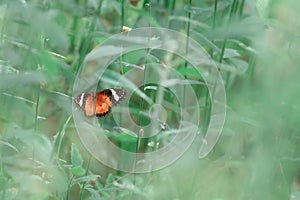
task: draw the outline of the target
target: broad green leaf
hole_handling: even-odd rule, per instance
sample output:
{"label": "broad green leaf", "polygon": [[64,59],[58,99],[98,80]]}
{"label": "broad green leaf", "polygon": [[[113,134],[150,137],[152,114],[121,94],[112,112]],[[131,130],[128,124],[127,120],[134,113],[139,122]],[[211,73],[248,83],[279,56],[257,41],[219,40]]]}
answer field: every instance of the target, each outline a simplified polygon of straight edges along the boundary
{"label": "broad green leaf", "polygon": [[85,169],[80,166],[75,166],[77,167],[72,167],[70,170],[73,175],[76,176],[81,176],[85,175],[86,171]]}
{"label": "broad green leaf", "polygon": [[81,166],[79,167],[81,167],[83,163],[83,160],[81,155],[78,149],[77,148],[76,144],[72,143],[71,150],[71,160],[73,167]]}

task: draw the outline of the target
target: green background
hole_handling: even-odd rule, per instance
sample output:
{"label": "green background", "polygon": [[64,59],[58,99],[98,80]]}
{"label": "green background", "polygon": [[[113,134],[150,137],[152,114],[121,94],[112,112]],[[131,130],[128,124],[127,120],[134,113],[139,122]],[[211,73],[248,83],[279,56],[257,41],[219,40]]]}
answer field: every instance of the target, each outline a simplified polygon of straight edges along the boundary
{"label": "green background", "polygon": [[[202,1],[190,0],[137,0],[137,6],[133,0],[42,0],[1,0],[0,5],[0,199],[179,199],[202,199],[207,200],[258,199],[267,200],[300,199],[299,153],[300,147],[300,84],[299,79],[300,43],[299,22],[298,18],[300,7],[298,0],[206,0]],[[83,147],[78,137],[72,118],[72,95],[73,83],[86,55],[95,47],[111,35],[121,32],[123,25],[133,28],[153,26],[172,29],[188,35],[198,41],[217,64],[225,85],[227,98],[227,113],[225,125],[221,137],[213,150],[206,158],[199,160],[197,156],[199,148],[190,148],[182,157],[169,167],[154,172],[143,174],[130,174],[111,169],[95,160]],[[141,149],[136,147],[137,140],[122,132],[117,134],[111,129],[114,123],[111,117],[99,120],[106,129],[106,133],[118,145],[130,151],[151,151],[147,146],[149,140],[139,140]],[[112,64],[110,68],[120,75],[140,64],[154,62],[152,58],[144,58],[146,50],[123,56],[124,61],[133,65]],[[205,131],[210,114],[210,99],[204,86],[193,86],[200,100],[204,100],[200,106]],[[203,81],[201,76],[182,59],[177,59],[173,67],[188,80]],[[180,118],[177,111],[178,105],[171,95],[166,95],[165,100],[175,112],[171,114],[168,124],[171,128],[175,128]],[[139,100],[131,99],[129,104],[133,118],[139,118],[139,113],[150,108]],[[147,95],[152,99],[156,99],[158,94],[150,91]],[[147,122],[147,118],[140,118],[140,126]],[[169,141],[159,138],[154,138],[158,141]]]}

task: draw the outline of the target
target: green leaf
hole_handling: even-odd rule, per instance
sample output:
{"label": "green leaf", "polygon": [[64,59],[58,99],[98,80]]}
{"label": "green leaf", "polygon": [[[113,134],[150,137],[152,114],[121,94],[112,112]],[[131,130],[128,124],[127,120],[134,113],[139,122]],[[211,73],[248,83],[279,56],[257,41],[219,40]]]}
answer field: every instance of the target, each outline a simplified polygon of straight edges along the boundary
{"label": "green leaf", "polygon": [[235,49],[226,48],[223,56],[224,60],[226,58],[238,57],[241,56],[239,52]]}
{"label": "green leaf", "polygon": [[81,167],[83,163],[83,160],[81,155],[79,151],[76,146],[76,144],[72,143],[71,150],[71,160],[73,167],[81,166],[79,167]]}
{"label": "green leaf", "polygon": [[18,149],[14,146],[8,142],[4,141],[0,139],[0,145],[8,146],[9,147],[16,151],[18,153],[19,153]]}
{"label": "green leaf", "polygon": [[77,167],[72,167],[70,170],[73,175],[76,176],[81,176],[85,175],[86,171],[85,169],[80,166],[75,166]]}
{"label": "green leaf", "polygon": [[68,124],[72,117],[72,115],[70,115],[62,126],[62,128],[60,128],[59,132],[54,136],[54,140],[52,156],[50,157],[52,157],[55,152],[58,156],[60,153],[62,141],[66,132],[66,129]]}
{"label": "green leaf", "polygon": [[45,82],[47,81],[45,77],[41,72],[37,71],[31,71],[33,72],[29,72],[14,74],[3,75],[2,73],[0,76],[0,89],[14,88],[19,87],[23,87],[29,85],[37,85],[41,83],[39,82]]}
{"label": "green leaf", "polygon": [[106,184],[110,184],[114,182],[112,181],[116,181],[115,180],[114,176],[110,173],[107,178],[106,180]]}

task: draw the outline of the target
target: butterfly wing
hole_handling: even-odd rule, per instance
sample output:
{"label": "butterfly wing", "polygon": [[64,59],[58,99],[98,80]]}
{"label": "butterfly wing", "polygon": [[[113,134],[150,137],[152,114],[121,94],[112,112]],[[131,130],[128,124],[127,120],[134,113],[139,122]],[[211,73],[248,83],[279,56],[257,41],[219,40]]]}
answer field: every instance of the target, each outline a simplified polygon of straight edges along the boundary
{"label": "butterfly wing", "polygon": [[112,104],[111,99],[109,95],[104,93],[103,91],[96,93],[95,113],[97,117],[103,117],[110,113],[111,108]]}
{"label": "butterfly wing", "polygon": [[103,90],[102,93],[107,94],[110,98],[113,106],[116,106],[117,105],[126,98],[127,94],[127,91],[126,90],[118,89],[105,89],[107,90]]}
{"label": "butterfly wing", "polygon": [[84,106],[85,115],[88,117],[90,117],[94,116],[95,112],[94,95],[93,93],[89,93],[86,95]]}

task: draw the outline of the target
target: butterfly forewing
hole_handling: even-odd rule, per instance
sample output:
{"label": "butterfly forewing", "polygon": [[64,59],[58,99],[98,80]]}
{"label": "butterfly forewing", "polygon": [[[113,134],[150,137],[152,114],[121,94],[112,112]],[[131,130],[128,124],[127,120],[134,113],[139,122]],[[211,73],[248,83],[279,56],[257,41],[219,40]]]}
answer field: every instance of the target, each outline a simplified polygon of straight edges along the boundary
{"label": "butterfly forewing", "polygon": [[86,96],[84,100],[84,107],[85,115],[89,117],[95,116],[94,115],[95,108],[94,105],[94,97],[93,93],[87,93],[89,94],[85,95]]}
{"label": "butterfly forewing", "polygon": [[109,95],[113,106],[116,106],[117,105],[126,98],[127,94],[127,91],[126,90],[118,89],[109,89],[102,91],[109,94]]}

